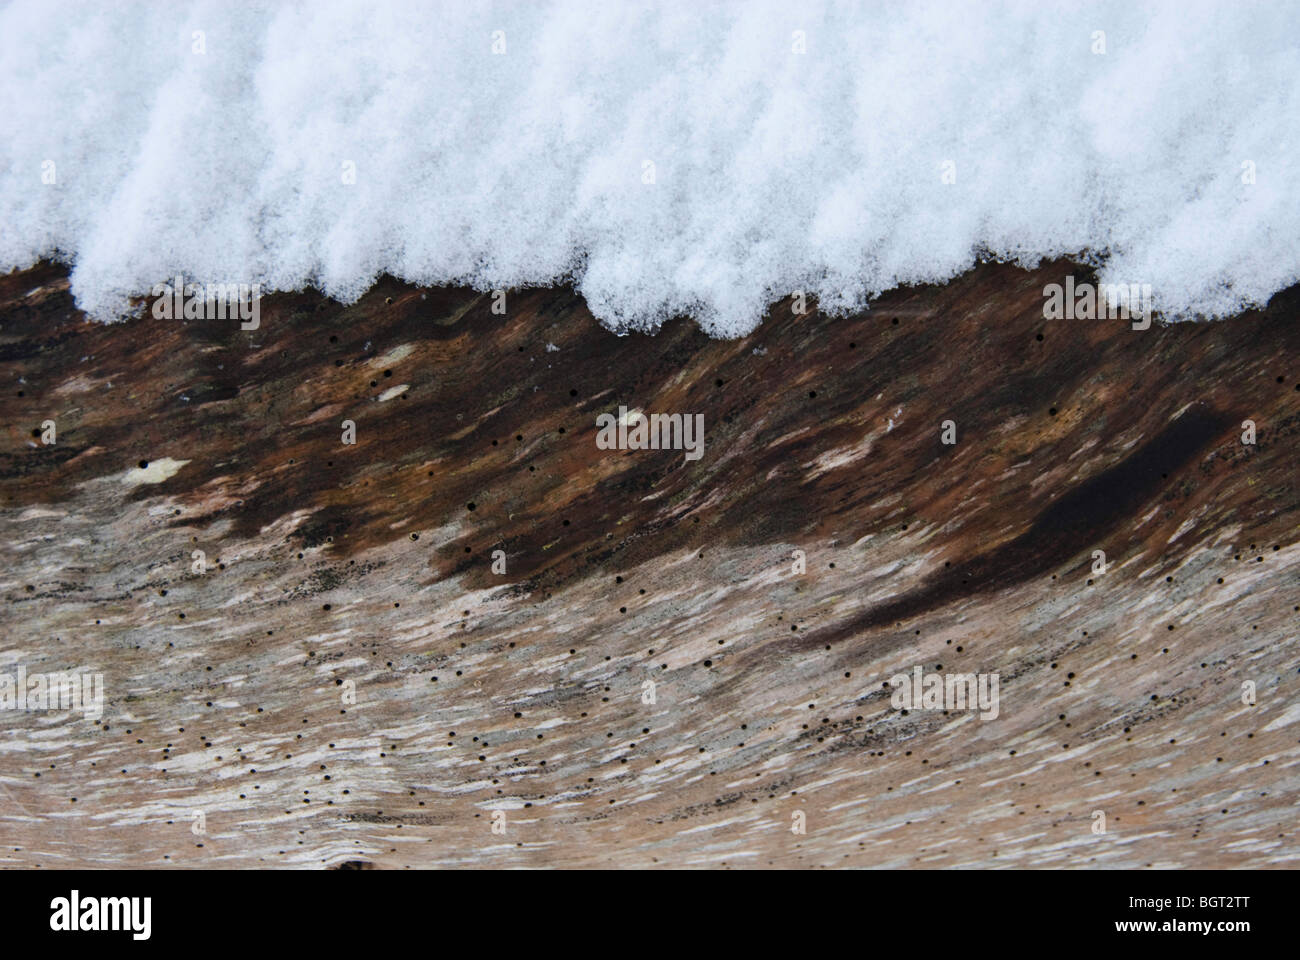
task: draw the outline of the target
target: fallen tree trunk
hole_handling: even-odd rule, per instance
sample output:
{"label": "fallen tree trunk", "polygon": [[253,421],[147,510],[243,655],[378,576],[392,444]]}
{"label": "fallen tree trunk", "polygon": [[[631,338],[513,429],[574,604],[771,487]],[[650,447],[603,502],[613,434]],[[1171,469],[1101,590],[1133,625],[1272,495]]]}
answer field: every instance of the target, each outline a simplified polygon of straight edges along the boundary
{"label": "fallen tree trunk", "polygon": [[[309,293],[265,297],[256,331],[231,320],[88,322],[73,306],[64,269],[48,264],[0,278],[0,373],[3,377],[0,672],[102,674],[102,716],[34,709],[0,711],[0,863],[11,866],[969,866],[1271,866],[1295,861],[1296,720],[1298,331],[1296,291],[1231,322],[1133,328],[1120,320],[1044,321],[1042,289],[1074,268],[1059,262],[1032,271],[987,264],[943,286],[894,291],[852,319],[793,314],[788,299],[749,338],[710,341],[684,319],[651,336],[609,334],[565,288],[511,292],[502,316],[487,295],[382,281],[350,308]],[[627,411],[704,416],[703,456],[672,449],[599,449],[597,416]],[[891,678],[922,673],[999,677],[998,715],[930,703],[898,708]]]}

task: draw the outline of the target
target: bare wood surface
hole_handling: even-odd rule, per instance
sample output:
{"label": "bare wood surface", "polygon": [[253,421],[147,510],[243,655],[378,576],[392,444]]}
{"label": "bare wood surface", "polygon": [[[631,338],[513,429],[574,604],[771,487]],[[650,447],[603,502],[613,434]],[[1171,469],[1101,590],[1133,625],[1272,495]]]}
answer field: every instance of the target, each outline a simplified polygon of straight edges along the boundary
{"label": "bare wood surface", "polygon": [[[682,319],[652,337],[603,331],[570,290],[512,291],[505,317],[474,291],[414,288],[386,279],[350,308],[308,293],[267,297],[256,332],[223,321],[90,323],[73,307],[64,270],[48,264],[0,278],[0,409],[7,434],[0,466],[0,670],[102,672],[107,700],[99,723],[66,712],[0,711],[0,863],[7,867],[378,867],[1291,866],[1300,854],[1295,825],[1300,730],[1294,633],[1300,618],[1297,468],[1300,335],[1295,290],[1233,321],[1131,330],[1123,321],[1043,321],[1042,288],[1072,268],[1057,262],[1031,272],[989,264],[943,286],[892,292],[859,317],[793,316],[788,300],[749,338],[713,342]],[[996,672],[1002,680],[1000,716],[893,709],[887,678],[920,665],[928,671]],[[706,452],[597,450],[595,416],[618,407],[705,415]],[[1241,443],[1243,420],[1258,424],[1258,444]],[[341,443],[341,421],[356,422],[356,445]],[[192,573],[192,551],[204,550],[211,569]],[[57,423],[57,443],[39,441],[45,419]],[[939,442],[947,419],[959,432],[954,447]],[[1091,572],[1099,548],[1110,569]]]}

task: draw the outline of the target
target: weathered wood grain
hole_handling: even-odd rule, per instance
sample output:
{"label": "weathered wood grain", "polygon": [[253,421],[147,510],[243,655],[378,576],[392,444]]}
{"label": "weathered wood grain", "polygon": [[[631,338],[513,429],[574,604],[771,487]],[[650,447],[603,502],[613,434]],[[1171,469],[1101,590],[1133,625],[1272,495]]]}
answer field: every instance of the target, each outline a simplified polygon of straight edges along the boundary
{"label": "weathered wood grain", "polygon": [[[1300,738],[1295,631],[1300,615],[1297,461],[1300,336],[1296,290],[1232,322],[1131,329],[1122,321],[1043,321],[1041,288],[1075,267],[1057,262],[1031,272],[989,264],[943,286],[893,292],[859,317],[792,316],[789,300],[745,340],[710,341],[684,319],[651,336],[607,333],[568,289],[514,291],[500,317],[486,295],[383,281],[351,308],[308,293],[267,297],[256,332],[229,321],[90,323],[72,305],[64,269],[48,264],[0,278],[0,498],[0,669],[101,671],[108,699],[99,723],[68,713],[0,711],[0,863],[7,867],[506,866],[1290,866],[1300,854],[1295,819]],[[915,667],[1000,674],[999,718],[891,708],[887,678]],[[706,452],[597,450],[595,416],[618,407],[705,415]],[[1258,444],[1240,442],[1244,419],[1258,424]],[[213,564],[203,576],[190,572],[196,548]],[[940,423],[952,419],[958,444],[940,443]],[[356,422],[356,445],[341,443],[342,420]],[[57,423],[57,444],[38,439],[44,420]],[[492,810],[505,810],[505,834],[491,832]],[[807,573],[792,573],[793,551],[806,552]],[[1092,574],[1097,548],[1111,568]]]}

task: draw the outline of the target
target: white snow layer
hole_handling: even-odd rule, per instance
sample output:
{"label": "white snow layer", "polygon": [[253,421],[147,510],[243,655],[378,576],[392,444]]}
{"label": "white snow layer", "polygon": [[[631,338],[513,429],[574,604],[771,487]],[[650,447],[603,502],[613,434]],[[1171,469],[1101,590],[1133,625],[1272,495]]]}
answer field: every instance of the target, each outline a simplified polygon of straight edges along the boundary
{"label": "white snow layer", "polygon": [[750,332],[772,302],[800,289],[837,313],[899,284],[944,281],[986,256],[1032,264],[1044,257],[1079,254],[1100,265],[1102,282],[1151,284],[1154,307],[1172,318],[1228,316],[1300,279],[1300,4],[1292,2],[906,3],[443,2],[85,2],[19,0],[0,9],[0,269],[23,268],[48,255],[71,262],[74,297],[95,318],[112,319],[177,272],[198,283],[260,283],[269,290],[314,287],[349,302],[384,271],[418,284],[467,284],[482,290],[571,281],[608,327],[652,329],[673,315],[691,314],[715,337]]}

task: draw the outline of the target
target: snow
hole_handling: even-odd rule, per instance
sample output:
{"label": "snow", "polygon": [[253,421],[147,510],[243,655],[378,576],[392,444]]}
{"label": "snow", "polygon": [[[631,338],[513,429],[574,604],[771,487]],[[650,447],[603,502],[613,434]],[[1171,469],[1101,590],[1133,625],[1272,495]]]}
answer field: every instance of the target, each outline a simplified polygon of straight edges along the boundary
{"label": "snow", "polygon": [[71,262],[76,302],[99,320],[121,316],[129,299],[180,273],[201,283],[259,283],[266,289],[316,288],[350,302],[385,271],[417,284],[466,284],[484,290],[570,281],[612,329],[653,329],[673,315],[690,314],[713,336],[738,336],[755,328],[769,304],[801,289],[833,313],[862,307],[871,296],[902,284],[946,281],[984,256],[1032,263],[1069,254],[1099,265],[1101,282],[1151,284],[1155,309],[1174,319],[1227,316],[1300,280],[1300,4],[1272,3],[696,3],[236,2],[96,3],[20,0],[0,9],[0,269],[23,268],[48,255]]}

